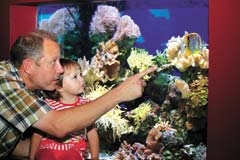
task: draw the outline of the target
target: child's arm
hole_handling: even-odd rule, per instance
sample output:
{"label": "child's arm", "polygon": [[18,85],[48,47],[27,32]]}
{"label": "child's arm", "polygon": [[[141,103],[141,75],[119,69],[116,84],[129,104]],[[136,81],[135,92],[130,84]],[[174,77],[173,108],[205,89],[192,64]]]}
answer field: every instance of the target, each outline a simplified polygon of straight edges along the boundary
{"label": "child's arm", "polygon": [[92,128],[89,130],[88,129],[87,135],[89,146],[90,146],[91,160],[99,160],[99,139],[97,131],[98,130],[94,127]]}
{"label": "child's arm", "polygon": [[30,144],[30,148],[29,157],[30,160],[35,160],[35,156],[37,152],[40,142],[43,136],[42,135],[37,133],[33,133]]}

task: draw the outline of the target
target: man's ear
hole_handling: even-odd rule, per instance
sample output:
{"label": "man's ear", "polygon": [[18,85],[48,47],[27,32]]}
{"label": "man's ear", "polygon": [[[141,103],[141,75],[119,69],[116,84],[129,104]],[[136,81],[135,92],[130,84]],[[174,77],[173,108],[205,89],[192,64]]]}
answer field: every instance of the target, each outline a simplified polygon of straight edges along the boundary
{"label": "man's ear", "polygon": [[23,60],[22,65],[22,69],[23,69],[25,73],[30,74],[32,73],[36,64],[35,64],[34,60],[30,58],[27,58]]}

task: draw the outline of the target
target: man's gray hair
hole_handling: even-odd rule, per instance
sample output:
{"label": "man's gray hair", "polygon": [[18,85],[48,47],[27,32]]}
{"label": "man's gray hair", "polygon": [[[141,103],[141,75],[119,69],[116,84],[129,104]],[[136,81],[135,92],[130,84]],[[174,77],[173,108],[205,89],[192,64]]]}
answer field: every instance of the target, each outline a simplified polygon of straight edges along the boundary
{"label": "man's gray hair", "polygon": [[28,58],[32,58],[37,61],[38,60],[42,57],[43,45],[44,38],[45,39],[49,39],[53,41],[57,42],[57,36],[54,34],[44,30],[36,30],[26,35],[19,36],[14,43],[11,48],[10,53],[10,61],[18,68],[20,67],[24,59]]}

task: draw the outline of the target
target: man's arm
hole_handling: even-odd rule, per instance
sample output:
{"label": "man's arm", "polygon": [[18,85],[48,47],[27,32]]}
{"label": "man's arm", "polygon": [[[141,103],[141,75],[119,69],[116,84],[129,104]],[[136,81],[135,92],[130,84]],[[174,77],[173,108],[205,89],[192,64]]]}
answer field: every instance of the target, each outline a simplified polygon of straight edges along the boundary
{"label": "man's arm", "polygon": [[63,110],[57,111],[51,111],[44,116],[43,118],[36,122],[33,126],[47,133],[55,136],[60,138],[71,132],[80,130],[87,127],[92,124],[101,116],[107,112],[119,103],[121,102],[128,101],[135,99],[141,96],[143,91],[146,84],[142,79],[142,77],[156,70],[156,67],[152,67],[148,69],[132,76],[126,79],[125,81],[102,96],[90,102],[85,104],[80,107],[75,107]]}

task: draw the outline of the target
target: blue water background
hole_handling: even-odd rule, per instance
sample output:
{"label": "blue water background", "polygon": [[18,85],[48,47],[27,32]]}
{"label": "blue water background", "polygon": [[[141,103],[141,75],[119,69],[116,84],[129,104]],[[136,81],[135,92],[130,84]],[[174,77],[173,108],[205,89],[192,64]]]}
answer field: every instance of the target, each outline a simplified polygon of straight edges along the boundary
{"label": "blue water background", "polygon": [[[149,53],[154,55],[156,54],[156,50],[161,51],[165,50],[167,41],[173,36],[183,36],[185,31],[190,33],[195,32],[199,34],[204,42],[208,43],[208,1],[206,0],[127,0],[125,4],[124,8],[120,8],[122,15],[129,15],[140,28],[141,33],[141,37],[138,38],[135,43],[135,46],[141,48],[145,48]],[[44,19],[48,19],[51,15],[54,12],[58,9],[64,7],[64,4],[59,4],[55,5],[45,5],[39,6],[37,20],[38,22]]]}

